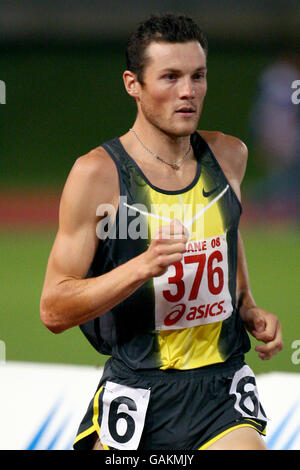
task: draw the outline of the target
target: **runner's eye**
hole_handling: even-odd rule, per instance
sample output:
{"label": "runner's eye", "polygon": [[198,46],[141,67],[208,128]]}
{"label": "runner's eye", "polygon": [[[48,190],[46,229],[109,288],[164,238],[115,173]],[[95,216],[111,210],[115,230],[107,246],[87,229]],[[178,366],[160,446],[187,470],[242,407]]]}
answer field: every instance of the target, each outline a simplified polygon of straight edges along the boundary
{"label": "runner's eye", "polygon": [[194,80],[202,80],[200,79],[205,78],[206,74],[204,72],[200,72],[193,75],[193,77]]}
{"label": "runner's eye", "polygon": [[163,78],[170,81],[175,80],[177,77],[178,76],[174,73],[169,73],[165,75],[164,74]]}

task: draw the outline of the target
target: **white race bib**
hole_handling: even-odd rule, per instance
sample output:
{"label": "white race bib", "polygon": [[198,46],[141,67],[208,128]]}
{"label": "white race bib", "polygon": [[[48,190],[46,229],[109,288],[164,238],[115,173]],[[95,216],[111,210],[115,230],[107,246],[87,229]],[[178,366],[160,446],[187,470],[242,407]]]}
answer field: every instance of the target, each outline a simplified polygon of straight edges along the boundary
{"label": "white race bib", "polygon": [[149,403],[150,395],[150,390],[144,389],[133,388],[107,381],[104,388],[105,388],[102,399],[103,405],[103,410],[100,428],[100,442],[107,446],[122,450],[137,450],[143,430],[147,408]]}
{"label": "white race bib", "polygon": [[155,324],[157,330],[182,329],[224,320],[230,316],[233,310],[231,297],[228,286],[228,259],[226,233],[203,240],[189,242],[182,261],[169,266],[167,272],[153,280],[155,293]]}

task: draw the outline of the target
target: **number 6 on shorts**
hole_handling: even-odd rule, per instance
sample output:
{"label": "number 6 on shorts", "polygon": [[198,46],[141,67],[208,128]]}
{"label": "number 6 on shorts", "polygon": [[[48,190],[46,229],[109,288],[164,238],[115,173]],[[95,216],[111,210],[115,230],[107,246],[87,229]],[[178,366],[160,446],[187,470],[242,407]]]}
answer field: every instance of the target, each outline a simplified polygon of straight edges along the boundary
{"label": "number 6 on shorts", "polygon": [[256,418],[263,421],[268,421],[260,402],[256,385],[255,376],[253,372],[249,366],[245,365],[239,370],[235,374],[232,380],[230,391],[229,394],[235,395],[236,399],[234,407],[243,417],[252,419]]}
{"label": "number 6 on shorts", "polygon": [[133,388],[107,381],[104,387],[104,392],[102,397],[103,407],[102,418],[100,428],[100,440],[102,444],[121,450],[137,450],[144,426],[145,418],[150,396],[150,390]]}

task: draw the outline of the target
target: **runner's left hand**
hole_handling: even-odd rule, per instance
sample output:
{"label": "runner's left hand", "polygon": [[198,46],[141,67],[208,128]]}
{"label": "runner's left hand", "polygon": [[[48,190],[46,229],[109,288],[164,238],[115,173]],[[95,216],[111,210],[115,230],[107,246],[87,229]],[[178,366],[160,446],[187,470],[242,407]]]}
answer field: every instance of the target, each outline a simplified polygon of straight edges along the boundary
{"label": "runner's left hand", "polygon": [[252,336],[258,340],[263,342],[264,344],[256,346],[255,349],[258,353],[258,356],[263,360],[267,360],[282,350],[283,346],[282,338],[281,325],[276,315],[258,307],[250,307],[243,315],[243,320],[246,328]]}

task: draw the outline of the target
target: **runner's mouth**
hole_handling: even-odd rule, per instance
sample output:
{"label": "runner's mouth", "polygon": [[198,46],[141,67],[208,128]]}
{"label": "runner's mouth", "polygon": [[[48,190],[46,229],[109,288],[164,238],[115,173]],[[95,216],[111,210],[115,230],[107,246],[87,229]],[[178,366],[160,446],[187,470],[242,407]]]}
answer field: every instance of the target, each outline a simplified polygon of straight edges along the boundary
{"label": "runner's mouth", "polygon": [[177,110],[176,109],[176,113],[184,113],[188,114],[195,113],[195,109],[190,107],[185,107],[181,108]]}

